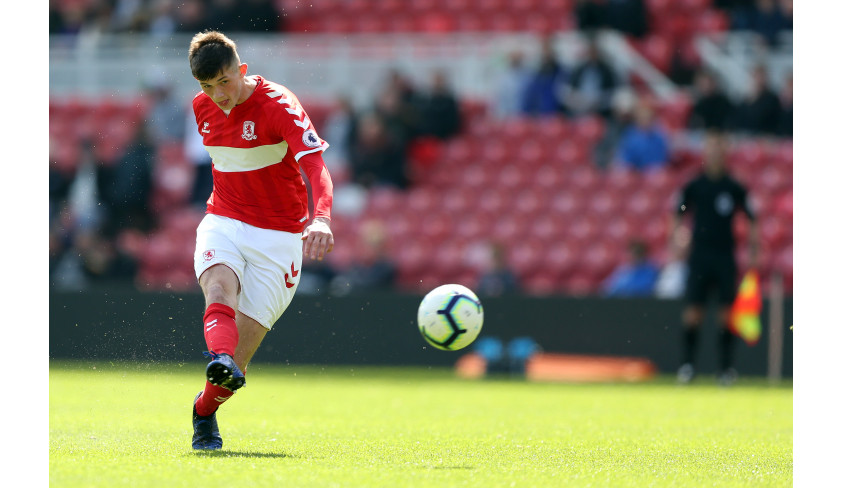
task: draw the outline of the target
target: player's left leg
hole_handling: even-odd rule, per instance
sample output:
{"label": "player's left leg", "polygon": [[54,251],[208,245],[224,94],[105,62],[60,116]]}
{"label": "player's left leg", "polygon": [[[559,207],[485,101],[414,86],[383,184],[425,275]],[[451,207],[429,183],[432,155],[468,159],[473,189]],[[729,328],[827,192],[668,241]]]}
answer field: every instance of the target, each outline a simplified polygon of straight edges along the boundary
{"label": "player's left leg", "polygon": [[718,376],[718,381],[721,385],[728,386],[735,382],[737,378],[737,372],[734,366],[734,357],[735,337],[729,328],[731,308],[737,293],[737,266],[733,259],[724,258],[718,265],[718,290],[720,305],[718,312],[720,362]]}
{"label": "player's left leg", "polygon": [[236,315],[236,320],[239,333],[239,339],[234,356],[234,360],[237,365],[244,374],[251,360],[268,331],[266,328],[250,317],[238,311]]}

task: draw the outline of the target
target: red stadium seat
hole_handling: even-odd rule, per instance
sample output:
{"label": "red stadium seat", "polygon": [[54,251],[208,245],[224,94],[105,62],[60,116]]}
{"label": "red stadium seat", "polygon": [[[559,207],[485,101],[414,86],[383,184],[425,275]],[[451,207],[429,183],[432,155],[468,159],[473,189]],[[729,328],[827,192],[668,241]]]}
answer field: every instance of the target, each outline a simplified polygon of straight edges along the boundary
{"label": "red stadium seat", "polygon": [[588,200],[587,207],[587,211],[591,216],[605,220],[617,214],[621,211],[621,201],[615,193],[602,189],[592,194]]}
{"label": "red stadium seat", "polygon": [[521,277],[523,290],[532,295],[548,295],[558,291],[559,285],[556,274],[545,271],[539,271],[539,272]]}
{"label": "red stadium seat", "polygon": [[637,47],[643,57],[652,63],[655,68],[664,73],[668,71],[672,55],[672,48],[670,43],[665,37],[658,35],[651,35],[642,41],[637,43]]}
{"label": "red stadium seat", "polygon": [[596,239],[600,232],[599,224],[599,220],[587,214],[582,214],[572,220],[566,228],[566,239],[570,239],[585,244],[591,243]]}
{"label": "red stadium seat", "polygon": [[508,254],[508,262],[517,275],[529,275],[536,272],[544,266],[544,259],[546,252],[545,246],[538,242],[525,242],[511,248]]}
{"label": "red stadium seat", "polygon": [[546,253],[545,264],[545,271],[554,273],[558,276],[564,276],[570,274],[575,265],[581,257],[580,252],[580,248],[578,244],[570,241],[563,241],[548,246]]}
{"label": "red stadium seat", "polygon": [[549,205],[552,213],[563,219],[570,220],[576,217],[584,210],[585,204],[584,199],[579,196],[579,193],[571,191],[562,191],[552,196]]}
{"label": "red stadium seat", "polygon": [[695,31],[699,34],[715,34],[727,31],[729,27],[729,16],[724,12],[713,10],[707,10],[694,17],[695,21]]}
{"label": "red stadium seat", "polygon": [[579,143],[590,146],[597,142],[603,134],[604,126],[603,120],[597,116],[589,116],[577,120],[574,126],[574,133]]}
{"label": "red stadium seat", "polygon": [[605,175],[606,189],[620,196],[624,196],[629,194],[638,188],[642,185],[642,178],[641,173],[623,168],[611,167]]}
{"label": "red stadium seat", "polygon": [[499,172],[497,174],[495,179],[497,188],[509,192],[522,189],[527,185],[529,173],[529,170],[521,164],[508,164]]}
{"label": "red stadium seat", "polygon": [[529,233],[530,239],[534,239],[538,242],[544,242],[552,245],[560,241],[564,238],[564,227],[568,224],[556,214],[548,213],[543,217],[533,220],[529,227]]}
{"label": "red stadium seat", "polygon": [[559,166],[552,163],[542,165],[538,170],[534,172],[533,178],[532,187],[542,192],[554,192],[559,191],[562,185],[562,177],[563,169]]}
{"label": "red stadium seat", "polygon": [[516,194],[515,199],[513,203],[512,210],[522,218],[530,220],[535,219],[545,219],[550,213],[548,206],[548,198],[546,194],[532,191],[523,191]]}
{"label": "red stadium seat", "polygon": [[494,222],[491,229],[491,234],[494,239],[505,242],[521,242],[527,237],[528,223],[518,217],[507,215]]}
{"label": "red stadium seat", "polygon": [[602,175],[594,168],[590,166],[582,166],[573,169],[570,171],[568,180],[571,186],[572,186],[581,192],[588,193],[595,191],[601,186],[603,182]]}
{"label": "red stadium seat", "polygon": [[616,215],[612,217],[601,226],[601,234],[605,240],[617,243],[627,243],[637,231],[632,225],[631,220],[619,215]]}

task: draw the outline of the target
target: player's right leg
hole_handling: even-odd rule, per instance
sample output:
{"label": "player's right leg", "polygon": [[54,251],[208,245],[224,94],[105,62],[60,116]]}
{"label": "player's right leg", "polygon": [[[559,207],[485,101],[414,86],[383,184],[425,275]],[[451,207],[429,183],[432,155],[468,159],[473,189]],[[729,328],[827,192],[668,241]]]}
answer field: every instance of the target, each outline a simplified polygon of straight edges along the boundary
{"label": "player's right leg", "polygon": [[239,340],[239,334],[235,312],[240,284],[237,276],[232,269],[225,265],[219,264],[208,268],[200,277],[200,285],[205,296],[206,310],[204,317],[204,332],[209,354],[212,358],[206,369],[207,381],[215,386],[220,386],[233,392],[245,384],[245,376],[234,360],[235,353]]}
{"label": "player's right leg", "polygon": [[193,440],[193,449],[218,449],[223,446],[217,426],[215,414],[219,406],[231,397],[236,390],[245,384],[245,376],[233,359],[239,342],[239,335],[235,312],[238,305],[241,279],[245,263],[238,249],[228,236],[236,235],[238,221],[207,214],[197,230],[197,243],[194,258],[194,268],[205,298],[206,305],[202,324],[209,355],[213,358],[206,368],[205,387],[194,401],[193,412],[194,435]]}
{"label": "player's right leg", "polygon": [[704,316],[704,305],[706,300],[708,275],[705,263],[697,256],[692,256],[689,262],[689,272],[686,287],[686,300],[688,304],[683,311],[682,318],[682,362],[677,372],[677,381],[682,384],[687,384],[696,376],[695,366],[695,360],[700,327]]}

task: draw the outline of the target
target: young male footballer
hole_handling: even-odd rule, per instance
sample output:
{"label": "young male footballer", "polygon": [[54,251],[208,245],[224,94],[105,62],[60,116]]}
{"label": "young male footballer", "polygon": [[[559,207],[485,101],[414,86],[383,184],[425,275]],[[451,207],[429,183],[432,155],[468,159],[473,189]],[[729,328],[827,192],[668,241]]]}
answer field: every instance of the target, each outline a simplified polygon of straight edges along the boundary
{"label": "young male footballer", "polygon": [[[188,57],[191,71],[202,90],[193,98],[193,108],[199,134],[212,159],[213,190],[207,202],[207,213],[198,227],[194,262],[195,272],[205,298],[204,335],[211,361],[207,366],[205,387],[193,401],[193,449],[221,449],[222,441],[215,414],[218,408],[245,384],[246,369],[262,340],[291,302],[298,285],[303,255],[320,260],[333,249],[334,241],[330,225],[333,185],[321,155],[328,146],[317,134],[305,110],[291,91],[258,75],[247,76],[247,64],[241,62],[234,42],[219,31],[207,31],[195,35],[190,44]],[[307,191],[300,170],[307,176],[312,188],[314,214],[309,216]]]}

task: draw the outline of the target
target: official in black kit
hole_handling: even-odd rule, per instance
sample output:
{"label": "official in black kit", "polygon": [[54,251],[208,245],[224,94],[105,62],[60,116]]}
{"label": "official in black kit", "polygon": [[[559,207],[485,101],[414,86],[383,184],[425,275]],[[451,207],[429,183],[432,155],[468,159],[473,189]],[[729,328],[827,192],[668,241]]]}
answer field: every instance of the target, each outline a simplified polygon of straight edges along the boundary
{"label": "official in black kit", "polygon": [[741,210],[749,220],[749,268],[757,266],[760,241],[756,215],[749,203],[747,189],[728,174],[726,167],[728,142],[724,134],[711,130],[705,136],[703,152],[703,171],[683,188],[673,221],[672,238],[674,249],[677,253],[687,245],[688,233],[682,226],[684,217],[692,215],[686,296],[687,305],[683,313],[683,361],[677,376],[680,383],[689,383],[695,377],[695,358],[700,326],[703,321],[707,300],[716,296],[718,303],[719,344],[720,356],[718,382],[724,385],[732,384],[738,376],[733,366],[733,350],[734,336],[728,328],[730,310],[737,293],[738,272],[735,254],[736,243],[733,228],[733,218]]}

